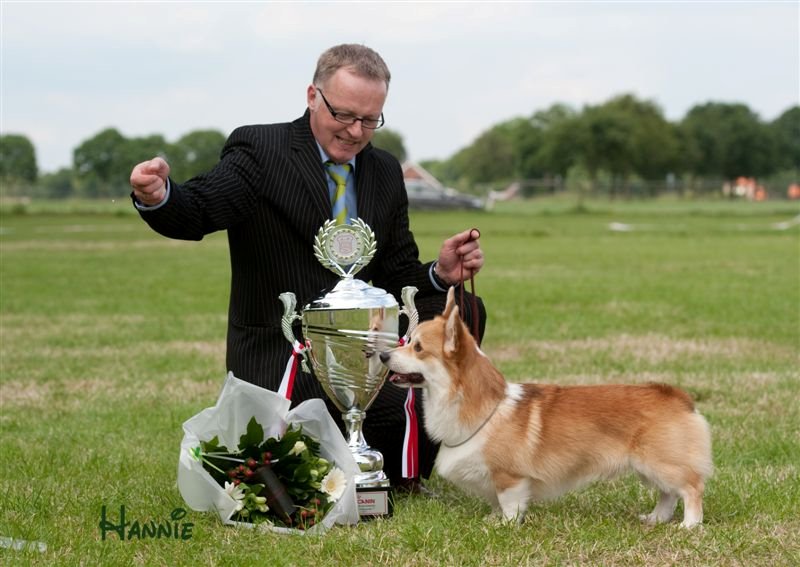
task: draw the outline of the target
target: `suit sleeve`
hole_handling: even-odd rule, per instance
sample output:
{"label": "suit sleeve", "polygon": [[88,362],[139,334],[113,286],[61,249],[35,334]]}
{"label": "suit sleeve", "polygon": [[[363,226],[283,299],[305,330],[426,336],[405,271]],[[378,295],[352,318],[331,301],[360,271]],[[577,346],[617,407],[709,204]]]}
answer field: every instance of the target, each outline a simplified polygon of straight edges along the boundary
{"label": "suit sleeve", "polygon": [[220,160],[212,170],[180,184],[170,179],[171,189],[168,201],[159,209],[140,211],[141,217],[157,232],[167,237],[186,240],[200,240],[207,234],[228,228],[251,214],[262,189],[265,177],[265,166],[270,162],[266,148],[257,129],[243,126],[232,133],[222,150]]}

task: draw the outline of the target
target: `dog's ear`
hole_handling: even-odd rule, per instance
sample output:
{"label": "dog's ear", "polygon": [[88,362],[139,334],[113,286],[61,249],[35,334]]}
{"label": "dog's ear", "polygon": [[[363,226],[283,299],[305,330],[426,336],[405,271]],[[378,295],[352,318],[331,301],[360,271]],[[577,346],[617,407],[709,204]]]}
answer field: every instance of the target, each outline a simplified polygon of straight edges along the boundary
{"label": "dog's ear", "polygon": [[[446,315],[445,330],[444,353],[450,356],[458,350],[460,338],[459,334],[461,330],[461,321],[458,307],[453,303],[448,310],[450,314]],[[448,304],[453,292],[453,287],[448,294]]]}
{"label": "dog's ear", "polygon": [[448,290],[447,294],[446,303],[444,310],[442,315],[447,318],[456,304],[455,299],[455,289],[452,285]]}

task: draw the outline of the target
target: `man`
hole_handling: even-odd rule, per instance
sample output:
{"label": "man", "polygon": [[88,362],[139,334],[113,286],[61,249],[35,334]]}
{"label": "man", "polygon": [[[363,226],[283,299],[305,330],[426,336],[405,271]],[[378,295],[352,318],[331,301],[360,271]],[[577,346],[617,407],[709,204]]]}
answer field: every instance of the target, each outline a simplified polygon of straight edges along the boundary
{"label": "man", "polygon": [[[421,319],[433,317],[443,308],[446,288],[476,274],[484,264],[476,230],[467,230],[444,241],[437,261],[422,264],[409,226],[407,198],[400,164],[389,154],[370,145],[374,130],[383,124],[383,110],[391,75],[380,55],[365,46],[348,44],[334,47],[321,54],[312,82],[307,89],[307,109],[302,117],[290,123],[239,127],[231,134],[222,151],[219,163],[209,172],[179,185],[169,178],[169,165],[160,157],[136,165],[131,174],[132,198],[143,219],[156,231],[171,238],[199,240],[213,231],[227,230],[232,271],[226,361],[228,369],[239,378],[276,391],[292,349],[282,334],[280,292],[292,291],[302,307],[335,284],[338,277],[319,264],[313,253],[314,236],[325,221],[335,217],[363,219],[376,234],[377,253],[357,277],[399,297],[402,287],[412,285],[419,289],[416,300]],[[401,453],[405,428],[404,391],[387,383],[369,410],[363,432],[370,445],[384,453],[386,473],[394,485],[408,485],[401,471]],[[315,378],[302,373],[295,381],[292,403],[315,397],[326,398]],[[421,433],[419,450],[422,476],[429,476],[437,448]],[[486,315],[480,302],[479,313],[473,314],[467,304],[467,318],[478,317],[482,334]],[[345,180],[344,203],[331,201],[338,196],[336,177]],[[328,401],[330,413],[341,424],[340,412]],[[338,167],[338,174],[327,168]]]}

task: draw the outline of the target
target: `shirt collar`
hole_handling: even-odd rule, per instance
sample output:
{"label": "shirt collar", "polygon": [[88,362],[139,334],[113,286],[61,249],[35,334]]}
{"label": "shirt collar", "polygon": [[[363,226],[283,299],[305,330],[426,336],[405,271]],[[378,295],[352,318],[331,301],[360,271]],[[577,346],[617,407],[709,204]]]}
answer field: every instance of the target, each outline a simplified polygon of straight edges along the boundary
{"label": "shirt collar", "polygon": [[[329,157],[325,152],[320,144],[315,139],[315,142],[317,145],[321,160],[323,164],[331,159]],[[351,167],[351,171],[355,172],[355,165],[356,161],[355,156],[345,163],[349,163]]]}

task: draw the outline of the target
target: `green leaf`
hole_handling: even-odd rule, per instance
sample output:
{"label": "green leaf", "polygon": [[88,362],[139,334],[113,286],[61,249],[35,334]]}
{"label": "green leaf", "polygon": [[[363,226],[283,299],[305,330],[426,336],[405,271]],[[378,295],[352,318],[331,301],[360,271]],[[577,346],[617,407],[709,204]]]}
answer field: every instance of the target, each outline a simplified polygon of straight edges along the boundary
{"label": "green leaf", "polygon": [[310,468],[306,463],[297,467],[294,472],[294,481],[300,483],[304,483],[309,481],[310,477]]}
{"label": "green leaf", "polygon": [[251,447],[258,447],[263,442],[264,436],[264,431],[262,426],[256,421],[255,417],[252,417],[248,423],[246,433],[240,437],[239,448],[242,451]]}
{"label": "green leaf", "polygon": [[219,440],[217,435],[210,440],[205,442],[201,441],[201,448],[203,452],[213,452],[219,450]]}

